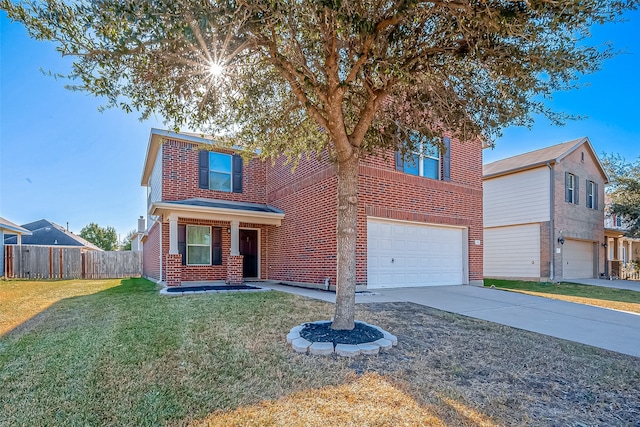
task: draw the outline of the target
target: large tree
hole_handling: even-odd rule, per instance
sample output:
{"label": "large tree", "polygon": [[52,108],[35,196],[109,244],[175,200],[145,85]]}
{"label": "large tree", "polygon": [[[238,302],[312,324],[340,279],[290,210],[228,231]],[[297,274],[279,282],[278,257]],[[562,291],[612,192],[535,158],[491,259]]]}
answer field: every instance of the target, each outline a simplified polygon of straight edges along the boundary
{"label": "large tree", "polygon": [[116,229],[110,226],[102,227],[95,223],[90,223],[81,229],[79,236],[106,251],[113,251],[117,249],[118,245],[118,241]]}
{"label": "large tree", "polygon": [[606,191],[611,200],[611,204],[608,208],[610,214],[615,214],[619,216],[627,228],[628,235],[635,237],[640,237],[640,158],[633,162],[627,162],[624,158],[617,154],[607,154],[603,156],[603,164],[609,176],[609,183],[606,188]]}
{"label": "large tree", "polygon": [[76,57],[70,76],[75,88],[106,98],[108,106],[139,112],[143,118],[155,112],[163,116],[175,128],[186,127],[242,144],[266,157],[285,155],[295,162],[299,155],[325,153],[337,166],[337,296],[333,329],[352,329],[354,324],[356,256],[357,175],[360,158],[381,149],[418,150],[422,143],[440,144],[443,133],[462,140],[480,139],[490,144],[506,125],[530,125],[534,114],[545,115],[555,124],[567,118],[546,108],[545,101],[556,91],[575,87],[579,75],[597,70],[613,53],[610,46],[595,47],[588,44],[590,26],[618,19],[625,10],[636,7],[637,0],[433,1],[407,0],[173,0],[27,1],[19,4],[0,0],[11,18],[23,22],[33,37],[56,41],[62,54]]}

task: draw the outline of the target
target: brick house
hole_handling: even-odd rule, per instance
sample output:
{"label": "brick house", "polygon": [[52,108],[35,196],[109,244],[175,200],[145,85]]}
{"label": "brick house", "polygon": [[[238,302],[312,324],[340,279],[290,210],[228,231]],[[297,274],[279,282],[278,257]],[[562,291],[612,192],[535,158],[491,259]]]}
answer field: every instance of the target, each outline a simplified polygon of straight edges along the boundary
{"label": "brick house", "polygon": [[604,186],[609,180],[588,138],[585,137],[483,165],[484,209],[484,272],[486,277],[547,281],[598,277],[604,268]]}
{"label": "brick house", "polygon": [[[246,160],[230,151],[214,147],[201,148],[212,141],[196,135],[152,129],[142,179],[148,195],[148,225],[143,241],[143,276],[170,286],[197,281],[223,281],[236,284],[244,280],[269,280],[314,287],[334,286],[336,282],[336,174],[334,165],[322,159],[303,158],[293,174],[282,158],[276,161]],[[435,150],[403,159],[391,151],[363,159],[360,166],[357,251],[357,285],[362,288],[482,283],[482,148],[480,143],[462,143],[454,139],[443,138],[449,149],[441,154]]]}

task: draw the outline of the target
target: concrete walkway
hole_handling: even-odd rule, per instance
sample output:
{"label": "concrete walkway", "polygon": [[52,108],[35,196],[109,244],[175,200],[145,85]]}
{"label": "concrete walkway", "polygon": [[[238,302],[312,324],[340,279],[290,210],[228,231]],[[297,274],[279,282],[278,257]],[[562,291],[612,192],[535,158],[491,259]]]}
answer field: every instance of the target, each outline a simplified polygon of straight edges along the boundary
{"label": "concrete walkway", "polygon": [[[577,342],[635,356],[640,358],[640,315],[573,303],[488,288],[469,286],[440,286],[436,287],[384,289],[357,295],[355,303],[386,302],[410,302],[442,310]],[[335,303],[335,294],[329,292],[264,283],[259,286]]]}

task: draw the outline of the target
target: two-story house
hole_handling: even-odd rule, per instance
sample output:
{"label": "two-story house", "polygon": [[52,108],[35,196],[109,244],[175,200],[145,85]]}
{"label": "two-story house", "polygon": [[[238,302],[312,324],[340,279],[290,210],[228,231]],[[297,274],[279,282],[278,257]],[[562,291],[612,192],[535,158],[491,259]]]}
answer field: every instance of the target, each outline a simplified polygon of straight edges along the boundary
{"label": "two-story house", "polygon": [[608,277],[626,278],[627,274],[633,273],[635,279],[637,269],[633,262],[640,262],[640,239],[634,238],[627,235],[628,226],[622,218],[609,210],[611,203],[610,197],[605,195],[605,218],[604,227],[606,247],[605,256],[605,265],[604,274]]}
{"label": "two-story house", "polygon": [[589,140],[585,137],[487,164],[483,168],[484,212],[484,277],[550,281],[598,277],[604,266],[604,186],[608,181],[606,173]]}
{"label": "two-story house", "polygon": [[[233,283],[255,279],[319,287],[336,284],[336,167],[325,159],[303,159],[294,171],[281,159],[274,162],[253,158],[246,161],[236,153],[217,147],[212,140],[197,135],[152,129],[141,182],[148,190],[148,222],[143,244],[143,275],[170,286],[196,281],[223,281]],[[363,159],[360,167],[357,248],[357,285],[371,288],[482,283],[482,148],[479,142],[462,143],[454,139],[443,138],[445,150],[432,149],[404,158],[390,151]]]}

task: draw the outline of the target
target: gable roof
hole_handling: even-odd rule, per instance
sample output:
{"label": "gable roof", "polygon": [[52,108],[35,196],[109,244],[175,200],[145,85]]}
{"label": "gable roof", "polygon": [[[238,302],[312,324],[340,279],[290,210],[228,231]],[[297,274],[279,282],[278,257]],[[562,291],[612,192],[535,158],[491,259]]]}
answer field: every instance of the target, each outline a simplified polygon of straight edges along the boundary
{"label": "gable roof", "polygon": [[4,218],[0,217],[0,231],[3,231],[9,234],[14,234],[25,235],[27,236],[32,234],[30,231],[12,222],[7,220]]}
{"label": "gable roof", "polygon": [[[27,224],[23,224],[22,227],[30,231],[31,235],[22,237],[22,244],[27,245],[55,246],[78,247],[85,247],[92,250],[102,251],[102,249],[79,236],[67,230],[61,226],[45,219],[41,219]],[[17,244],[17,236],[7,236],[5,239],[5,244]]]}
{"label": "gable roof", "polygon": [[483,165],[483,179],[496,177],[535,168],[549,164],[554,164],[561,161],[580,147],[584,145],[591,153],[596,162],[596,165],[605,179],[605,184],[609,180],[605,170],[593,148],[588,137],[584,137],[511,157]]}

